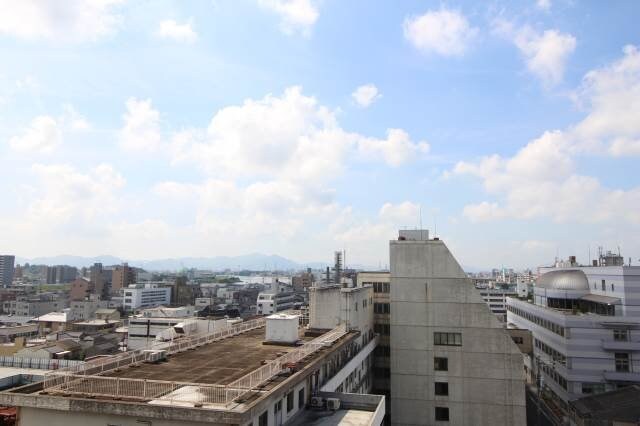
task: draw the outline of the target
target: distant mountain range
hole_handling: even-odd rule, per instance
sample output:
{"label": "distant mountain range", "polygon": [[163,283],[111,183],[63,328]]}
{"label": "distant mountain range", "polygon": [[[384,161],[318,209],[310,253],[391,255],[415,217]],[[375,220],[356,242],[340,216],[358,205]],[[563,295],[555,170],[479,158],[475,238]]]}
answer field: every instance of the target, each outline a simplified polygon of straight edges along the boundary
{"label": "distant mountain range", "polygon": [[151,271],[173,271],[193,268],[211,270],[243,270],[297,270],[309,267],[316,269],[326,267],[327,263],[317,262],[299,263],[278,255],[268,255],[257,253],[244,255],[236,256],[194,257],[172,258],[153,260],[135,260],[123,259],[108,255],[89,257],[66,255],[53,256],[49,257],[24,258],[16,257],[16,263],[23,264],[27,262],[31,264],[60,265],[68,265],[78,267],[88,267],[98,262],[106,266],[119,264],[126,262],[131,266],[139,267]]}

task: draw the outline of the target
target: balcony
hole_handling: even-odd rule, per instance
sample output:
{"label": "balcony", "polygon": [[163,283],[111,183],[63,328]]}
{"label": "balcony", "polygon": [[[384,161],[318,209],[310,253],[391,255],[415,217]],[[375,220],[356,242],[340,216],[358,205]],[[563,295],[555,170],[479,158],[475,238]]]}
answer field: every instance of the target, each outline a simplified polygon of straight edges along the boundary
{"label": "balcony", "polygon": [[640,373],[636,372],[611,371],[610,371],[604,371],[604,378],[609,381],[635,382],[640,381]]}
{"label": "balcony", "polygon": [[613,340],[602,340],[602,346],[604,350],[619,351],[640,351],[640,342],[635,341]]}

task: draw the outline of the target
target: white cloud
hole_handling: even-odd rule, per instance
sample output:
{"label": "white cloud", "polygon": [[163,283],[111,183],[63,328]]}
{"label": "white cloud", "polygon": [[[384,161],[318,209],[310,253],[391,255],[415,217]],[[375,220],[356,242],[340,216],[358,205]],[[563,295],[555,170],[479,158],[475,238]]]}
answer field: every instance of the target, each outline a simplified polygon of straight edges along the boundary
{"label": "white cloud", "polygon": [[399,226],[406,226],[419,223],[420,206],[409,201],[406,201],[399,204],[385,203],[381,208],[379,212],[379,216],[382,220],[393,222]]}
{"label": "white cloud", "polygon": [[34,118],[27,129],[19,136],[12,137],[9,141],[10,146],[18,152],[31,153],[50,154],[61,144],[62,138],[62,132],[56,119],[47,115],[43,115]]}
{"label": "white cloud", "polygon": [[610,65],[587,73],[580,88],[575,95],[578,104],[589,109],[588,115],[570,131],[570,135],[583,150],[596,151],[605,151],[614,156],[640,155],[640,90],[640,53],[636,46],[625,46],[624,51],[624,56]]}
{"label": "white cloud", "polygon": [[63,114],[60,120],[64,125],[68,129],[72,131],[85,131],[90,129],[91,125],[87,119],[76,110],[73,106],[69,104],[65,104],[63,107]]}
{"label": "white cloud", "polygon": [[536,7],[541,10],[546,11],[548,12],[551,8],[552,4],[551,0],[537,0],[536,3]]}
{"label": "white cloud", "polygon": [[417,157],[426,155],[430,149],[430,145],[426,142],[422,141],[416,143],[411,140],[409,134],[401,129],[389,129],[387,135],[387,139],[365,138],[360,138],[358,145],[359,151],[366,157],[383,159],[388,165],[396,167],[408,162],[412,159]]}
{"label": "white cloud", "polygon": [[445,56],[460,56],[464,54],[467,49],[470,42],[474,39],[478,32],[476,28],[470,26],[465,16],[459,12],[454,10],[441,9],[437,11],[430,11],[422,15],[409,17],[405,19],[403,26],[404,34],[405,38],[415,47],[420,50],[427,53],[432,52]]}
{"label": "white cloud", "polygon": [[160,22],[156,35],[161,38],[182,42],[191,43],[195,42],[198,38],[197,34],[192,27],[192,23],[188,22],[183,24],[179,24],[174,20],[168,19]]}
{"label": "white cloud", "polygon": [[111,165],[103,164],[96,166],[87,173],[83,173],[68,165],[57,164],[51,165],[35,164],[32,168],[39,181],[37,192],[29,207],[25,222],[31,224],[37,229],[48,226],[52,228],[67,225],[85,229],[100,227],[96,220],[100,218],[104,219],[121,208],[117,193],[125,184],[125,180]]}
{"label": "white cloud", "polygon": [[300,31],[304,35],[308,35],[311,29],[319,17],[319,12],[315,1],[311,0],[258,0],[258,4],[264,8],[270,10],[280,16],[281,19],[280,26],[283,32],[290,35]]}
{"label": "white cloud", "polygon": [[116,12],[114,7],[124,2],[120,0],[76,0],[54,1],[22,0],[18,1],[8,0],[0,0],[0,33],[28,40],[43,39],[56,41],[75,42],[92,41],[115,32],[121,22],[121,18]]}
{"label": "white cloud", "polygon": [[244,176],[263,177],[310,182],[332,181],[344,168],[344,164],[350,153],[359,154],[362,159],[382,160],[393,167],[411,161],[428,152],[429,146],[426,142],[413,143],[406,132],[400,129],[389,129],[385,140],[346,131],[340,127],[335,114],[312,97],[305,96],[300,87],[289,87],[281,97],[269,95],[260,100],[247,100],[240,106],[229,106],[218,111],[212,119],[206,132],[192,131],[182,132],[174,136],[169,150],[177,163],[186,162],[197,164],[210,175]]}
{"label": "white cloud", "polygon": [[526,25],[516,30],[512,23],[499,19],[493,22],[494,32],[505,37],[515,44],[523,56],[529,72],[538,77],[547,88],[556,85],[562,81],[568,59],[575,49],[577,41],[573,35],[555,30],[546,30],[541,33]]}
{"label": "white cloud", "polygon": [[358,87],[352,94],[353,100],[361,107],[365,108],[370,106],[374,102],[378,99],[382,97],[378,90],[376,86],[372,84],[367,84]]}
{"label": "white cloud", "polygon": [[127,112],[123,116],[124,122],[124,126],[120,133],[120,144],[123,149],[130,151],[141,151],[152,152],[157,150],[160,146],[162,142],[162,138],[160,130],[160,115],[158,111],[154,109],[150,100],[139,100],[135,98],[131,98],[126,101]]}
{"label": "white cloud", "polygon": [[453,174],[475,176],[480,179],[487,193],[497,197],[501,202],[483,202],[466,206],[463,214],[473,221],[500,219],[507,217],[525,219],[548,216],[557,222],[575,222],[598,223],[609,221],[624,223],[640,224],[640,217],[636,213],[640,208],[640,187],[623,190],[604,187],[597,178],[577,173],[576,155],[638,155],[634,142],[640,140],[640,126],[636,118],[640,112],[640,55],[635,47],[626,46],[624,50],[624,57],[611,65],[589,72],[575,98],[590,110],[582,121],[562,131],[549,131],[529,143],[510,158],[497,155],[487,156],[475,163],[461,162],[453,168]]}

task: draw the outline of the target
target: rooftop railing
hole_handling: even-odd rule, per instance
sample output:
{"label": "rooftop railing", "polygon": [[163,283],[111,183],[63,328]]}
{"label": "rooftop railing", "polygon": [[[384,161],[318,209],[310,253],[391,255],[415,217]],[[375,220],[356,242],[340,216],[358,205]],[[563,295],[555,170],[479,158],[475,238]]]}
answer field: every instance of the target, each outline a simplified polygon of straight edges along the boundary
{"label": "rooftop railing", "polygon": [[[136,351],[121,355],[90,365],[76,366],[46,374],[42,391],[51,394],[93,396],[144,401],[154,400],[159,404],[170,404],[187,403],[191,405],[214,404],[226,404],[267,382],[284,371],[287,367],[324,348],[330,346],[348,332],[343,324],[331,331],[295,349],[236,380],[226,385],[178,382],[101,376],[106,372],[147,360],[150,352]],[[175,343],[165,350],[174,353],[264,326],[264,318],[232,326],[226,333],[222,331],[208,335],[190,339],[190,345],[185,342]]]}

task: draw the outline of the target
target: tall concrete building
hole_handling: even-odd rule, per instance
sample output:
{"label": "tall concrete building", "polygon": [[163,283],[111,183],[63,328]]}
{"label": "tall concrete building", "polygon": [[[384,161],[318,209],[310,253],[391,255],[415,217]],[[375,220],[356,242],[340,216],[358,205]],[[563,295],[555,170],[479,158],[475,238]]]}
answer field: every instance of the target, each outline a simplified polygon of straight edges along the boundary
{"label": "tall concrete building", "polygon": [[525,390],[523,370],[523,356],[504,328],[483,300],[443,241],[428,238],[428,230],[401,231],[398,240],[390,242],[391,279],[390,288],[390,348],[391,424],[396,425],[524,425],[526,421],[525,408]]}
{"label": "tall concrete building", "polygon": [[0,287],[10,287],[12,284],[14,271],[14,267],[15,257],[12,255],[0,255]]}
{"label": "tall concrete building", "polygon": [[122,265],[117,266],[113,269],[112,278],[111,295],[119,295],[121,290],[136,282],[136,273],[134,268],[129,267],[127,263],[123,263]]}

